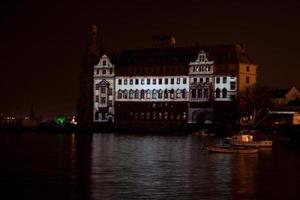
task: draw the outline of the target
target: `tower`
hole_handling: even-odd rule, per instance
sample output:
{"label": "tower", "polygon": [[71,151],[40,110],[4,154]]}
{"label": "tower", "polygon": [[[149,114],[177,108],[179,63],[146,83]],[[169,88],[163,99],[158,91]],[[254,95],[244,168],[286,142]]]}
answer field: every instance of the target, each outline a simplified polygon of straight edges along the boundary
{"label": "tower", "polygon": [[79,84],[79,96],[78,100],[77,109],[78,120],[79,124],[87,124],[93,122],[93,70],[94,66],[98,63],[99,59],[99,55],[101,54],[101,50],[98,39],[98,31],[96,25],[92,25],[90,31],[90,37],[88,45],[86,49],[82,58],[82,62],[80,67]]}

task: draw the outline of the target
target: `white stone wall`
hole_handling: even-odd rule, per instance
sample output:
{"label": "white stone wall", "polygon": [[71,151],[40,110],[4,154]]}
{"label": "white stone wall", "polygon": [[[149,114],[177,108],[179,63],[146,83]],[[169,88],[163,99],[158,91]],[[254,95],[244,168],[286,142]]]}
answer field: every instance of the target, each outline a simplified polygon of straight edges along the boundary
{"label": "white stone wall", "polygon": [[[116,87],[115,92],[115,97],[116,101],[188,101],[189,81],[189,77],[187,76],[129,76],[117,76],[115,80]],[[165,99],[164,97],[161,99],[155,98],[157,99],[150,98],[140,99],[134,99],[136,98],[131,99],[127,98],[128,99],[118,99],[118,92],[119,90],[123,91],[126,90],[128,91],[133,90],[133,91],[137,90],[141,91],[142,90],[146,91],[148,90],[152,91],[154,90],[158,91],[160,90],[165,91],[166,89],[169,90],[174,90],[175,94],[178,89],[181,90],[186,90],[186,97],[184,98],[172,98],[174,99],[169,98]],[[122,84],[120,86],[119,82],[119,78],[120,79],[122,80]],[[148,79],[150,79],[150,84],[146,84]],[[160,85],[159,83],[159,79],[162,79],[162,83]],[[171,84],[171,79],[174,79],[174,84]],[[156,84],[152,84],[154,79],[156,80]],[[125,85],[123,80],[127,80],[127,84]],[[165,83],[165,79],[168,79],[168,84]],[[136,84],[136,79],[138,79],[138,84]],[[130,82],[131,81],[131,79],[133,81],[131,86]],[[187,80],[183,84],[184,79]],[[144,80],[144,84],[142,84],[142,80]],[[179,83],[178,81],[179,78]]]}
{"label": "white stone wall", "polygon": [[[215,75],[214,92],[215,101],[232,101],[231,96],[232,95],[234,95],[236,98],[237,90],[237,77],[235,76],[216,75]],[[227,94],[226,98],[223,98],[222,94],[222,90],[225,88],[227,90]],[[219,87],[220,91],[220,98],[217,98],[216,93],[216,92]],[[233,82],[235,83],[235,87],[233,90],[231,87],[231,82]],[[217,80],[219,77],[220,82],[218,83],[217,84]],[[226,80],[226,82],[224,82],[224,77]]]}

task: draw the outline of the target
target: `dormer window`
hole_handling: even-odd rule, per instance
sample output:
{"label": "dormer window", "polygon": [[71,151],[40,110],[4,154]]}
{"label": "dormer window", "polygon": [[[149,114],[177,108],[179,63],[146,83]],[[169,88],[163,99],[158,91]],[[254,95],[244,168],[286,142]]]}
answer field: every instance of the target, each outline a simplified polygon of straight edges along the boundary
{"label": "dormer window", "polygon": [[106,64],[106,60],[103,60],[102,63],[104,67]]}

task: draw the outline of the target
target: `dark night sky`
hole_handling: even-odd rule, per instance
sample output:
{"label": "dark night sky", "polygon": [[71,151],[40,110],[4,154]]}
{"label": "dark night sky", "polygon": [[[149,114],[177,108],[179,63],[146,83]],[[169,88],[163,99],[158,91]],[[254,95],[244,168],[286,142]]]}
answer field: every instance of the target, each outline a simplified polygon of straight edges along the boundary
{"label": "dark night sky", "polygon": [[22,115],[29,112],[32,103],[37,113],[47,117],[62,114],[73,115],[76,111],[76,103],[78,91],[78,79],[80,61],[88,40],[88,31],[91,24],[96,23],[103,32],[106,51],[115,51],[127,48],[140,48],[151,47],[152,34],[173,33],[179,46],[193,45],[197,42],[201,44],[229,44],[239,42],[244,42],[249,53],[259,66],[259,73],[258,80],[260,84],[278,87],[300,86],[300,44],[299,40],[300,32],[300,1],[295,0],[275,2],[269,1],[211,0],[207,1],[195,0],[176,1],[170,0],[136,0],[126,1],[118,0],[60,1],[56,2],[48,0],[39,1],[35,0],[8,0],[0,3],[0,75],[0,113]]}

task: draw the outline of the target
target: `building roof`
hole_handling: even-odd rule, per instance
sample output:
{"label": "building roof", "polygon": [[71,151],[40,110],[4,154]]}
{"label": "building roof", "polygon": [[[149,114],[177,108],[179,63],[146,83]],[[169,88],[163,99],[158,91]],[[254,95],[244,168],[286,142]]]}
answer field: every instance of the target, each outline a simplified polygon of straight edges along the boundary
{"label": "building roof", "polygon": [[118,61],[118,66],[149,65],[187,65],[191,62],[196,60],[199,52],[202,50],[208,54],[208,59],[214,61],[215,64],[245,63],[251,64],[255,64],[253,60],[249,56],[245,50],[242,46],[243,45],[236,44],[232,45],[198,46],[200,45],[186,47],[181,47],[159,48],[137,49],[130,50],[126,50],[122,51]]}
{"label": "building roof", "polygon": [[285,98],[285,95],[291,90],[289,89],[284,89],[280,88],[282,89],[276,89],[272,90],[271,94],[271,98]]}

